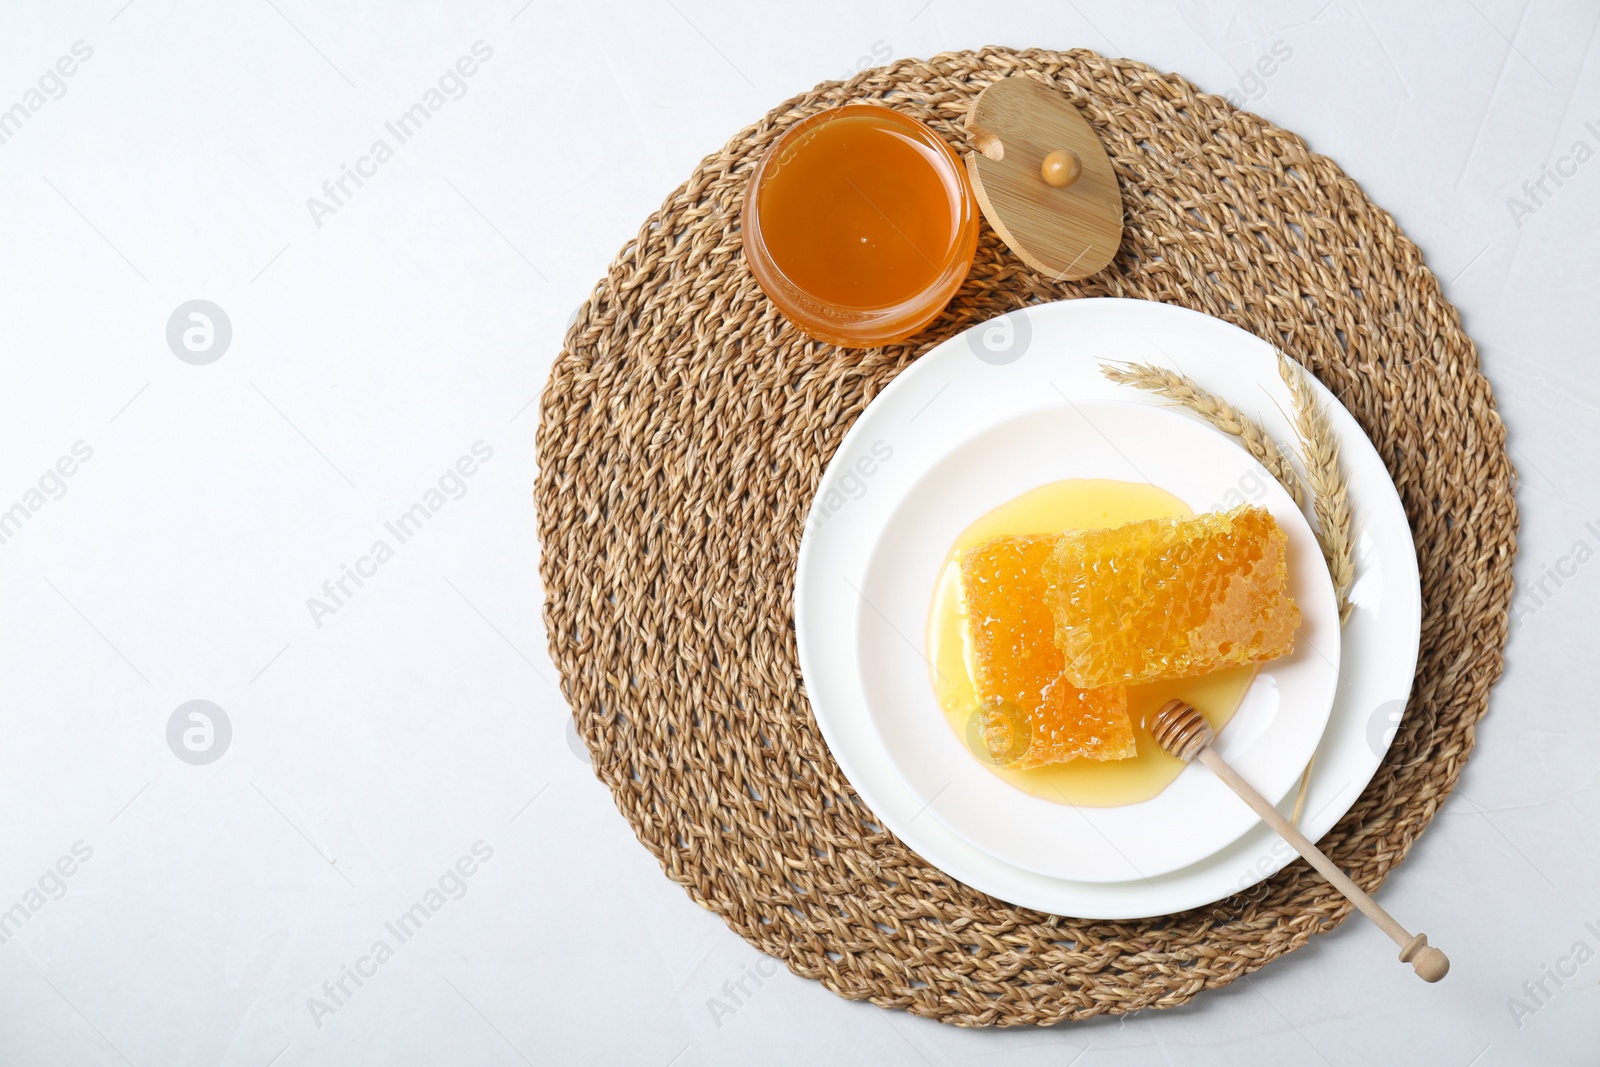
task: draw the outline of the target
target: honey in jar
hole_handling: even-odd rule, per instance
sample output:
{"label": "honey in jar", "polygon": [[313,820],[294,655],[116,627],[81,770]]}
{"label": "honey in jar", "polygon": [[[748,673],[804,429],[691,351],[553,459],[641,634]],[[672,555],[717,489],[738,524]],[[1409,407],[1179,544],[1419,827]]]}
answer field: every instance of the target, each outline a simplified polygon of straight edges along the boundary
{"label": "honey in jar", "polygon": [[978,209],[965,169],[946,143],[926,125],[903,113],[878,105],[849,105],[810,116],[783,135],[759,162],[747,189],[743,218],[743,241],[748,264],[765,293],[788,319],[814,338],[849,347],[870,347],[906,339],[933,320],[961,285],[971,265],[976,247]]}

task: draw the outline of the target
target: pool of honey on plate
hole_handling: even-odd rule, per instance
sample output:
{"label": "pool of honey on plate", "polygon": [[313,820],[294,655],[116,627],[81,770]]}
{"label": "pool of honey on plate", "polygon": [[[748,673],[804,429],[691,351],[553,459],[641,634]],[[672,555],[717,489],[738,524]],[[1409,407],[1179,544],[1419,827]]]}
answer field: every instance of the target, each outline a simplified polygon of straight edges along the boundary
{"label": "pool of honey on plate", "polygon": [[[1192,516],[1192,510],[1175,496],[1153,485],[1105,480],[1067,480],[1041,486],[986,513],[961,533],[945,559],[930,613],[926,644],[934,688],[950,728],[968,745],[968,719],[978,703],[974,681],[974,654],[961,586],[960,559],[964,550],[1000,536],[1058,533],[1068,530],[1110,528],[1141,519]],[[1253,664],[1193,678],[1166,680],[1128,687],[1129,708],[1139,753],[1129,760],[1099,761],[1083,759],[1023,770],[994,765],[990,758],[974,756],[1014,787],[1044,799],[1078,806],[1111,807],[1152,799],[1176,778],[1185,765],[1160,751],[1145,723],[1168,700],[1179,696],[1203,712],[1219,732],[1238,708],[1257,671]]]}

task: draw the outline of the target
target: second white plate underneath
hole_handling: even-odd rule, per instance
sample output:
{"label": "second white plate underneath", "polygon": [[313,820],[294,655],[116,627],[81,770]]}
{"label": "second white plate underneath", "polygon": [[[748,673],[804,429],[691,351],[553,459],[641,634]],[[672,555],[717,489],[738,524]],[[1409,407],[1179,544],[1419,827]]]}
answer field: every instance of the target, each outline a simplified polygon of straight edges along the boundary
{"label": "second white plate underneath", "polygon": [[[851,785],[882,823],[925,860],[976,889],[1018,905],[1083,918],[1129,919],[1195,908],[1248,888],[1290,863],[1295,852],[1261,823],[1211,857],[1171,873],[1113,883],[1054,878],[1005,862],[974,846],[926,812],[926,802],[895,769],[866,707],[856,663],[856,619],[869,556],[881,530],[911,487],[960,440],[1056,398],[1080,403],[1105,399],[1163,406],[1157,397],[1104,380],[1099,364],[1113,360],[1150,362],[1182,371],[1202,387],[1234,401],[1281,443],[1296,440],[1286,412],[1293,409],[1271,345],[1229,323],[1179,307],[1137,300],[1080,299],[1023,309],[959,334],[924,354],[876,397],[846,435],[819,484],[801,547],[795,582],[795,627],[805,686],[818,726]],[[1383,462],[1358,424],[1331,393],[1316,383],[1348,473],[1356,550],[1354,610],[1342,631],[1342,678],[1309,780],[1300,828],[1315,841],[1345,813],[1372,776],[1391,741],[1410,688],[1420,637],[1420,584],[1407,516]],[[1250,482],[1238,486],[1248,498],[1256,491]]]}

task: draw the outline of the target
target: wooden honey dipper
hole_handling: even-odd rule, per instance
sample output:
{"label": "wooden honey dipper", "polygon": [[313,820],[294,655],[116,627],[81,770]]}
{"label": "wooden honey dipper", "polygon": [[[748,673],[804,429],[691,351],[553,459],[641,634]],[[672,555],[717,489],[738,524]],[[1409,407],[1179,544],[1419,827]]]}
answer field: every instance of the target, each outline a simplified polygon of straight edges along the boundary
{"label": "wooden honey dipper", "polygon": [[1157,711],[1150,729],[1155,740],[1164,752],[1187,763],[1197,759],[1212,771],[1341,892],[1400,946],[1399,961],[1410,962],[1419,976],[1429,983],[1440,981],[1449,970],[1449,960],[1441,950],[1428,944],[1426,934],[1412,935],[1345,874],[1210,747],[1217,736],[1208,721],[1193,706],[1174,698]]}

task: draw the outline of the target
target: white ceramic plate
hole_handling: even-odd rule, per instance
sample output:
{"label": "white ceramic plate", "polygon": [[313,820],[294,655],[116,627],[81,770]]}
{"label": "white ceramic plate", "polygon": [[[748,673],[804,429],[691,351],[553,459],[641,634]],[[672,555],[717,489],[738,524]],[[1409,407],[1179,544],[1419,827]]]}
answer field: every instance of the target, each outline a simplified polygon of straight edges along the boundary
{"label": "white ceramic plate", "polygon": [[1304,616],[1293,654],[1265,664],[1218,741],[1218,752],[1274,803],[1294,786],[1321,737],[1338,683],[1339,627],[1335,595],[1311,527],[1286,492],[1239,446],[1203,423],[1146,404],[1104,402],[1069,403],[1053,392],[1036,398],[1046,405],[994,422],[940,458],[908,488],[881,528],[858,591],[856,663],[868,713],[892,765],[936,819],[973,846],[1016,867],[1060,878],[1108,883],[1164,874],[1207,858],[1248,831],[1259,820],[1211,771],[1193,764],[1151,801],[1115,807],[1076,807],[1027,794],[1004,781],[973,756],[948,724],[936,698],[924,649],[905,638],[926,633],[930,604],[950,546],[967,526],[994,507],[1041,485],[1065,479],[1106,479],[1154,484],[1180,498],[1197,513],[1225,508],[1247,485],[1288,534],[1291,591]]}
{"label": "white ceramic plate", "polygon": [[[891,383],[852,426],[819,486],[800,551],[794,598],[798,647],[809,698],[826,741],[860,797],[889,828],[926,860],[979,890],[1020,905],[1084,918],[1134,918],[1194,908],[1247,888],[1289,863],[1294,852],[1260,823],[1212,855],[1179,870],[1109,882],[1056,877],[1007,862],[966,840],[929,811],[928,801],[899,772],[869,712],[858,665],[858,616],[872,552],[887,525],[921,479],[961,443],[1048,403],[1108,401],[1159,404],[1146,393],[1104,381],[1098,365],[1105,360],[1134,360],[1172,366],[1241,406],[1281,442],[1295,439],[1283,412],[1293,409],[1267,343],[1225,322],[1177,307],[1142,301],[1095,298],[1033,307],[978,326],[936,347]],[[1420,586],[1409,526],[1385,467],[1354,419],[1318,385],[1340,443],[1354,505],[1357,578],[1354,613],[1343,629],[1339,689],[1316,755],[1300,827],[1315,840],[1351,806],[1376,769],[1392,737],[1414,673],[1420,625]],[[920,652],[923,634],[920,622],[907,636]],[[937,717],[930,726],[949,732]]]}

